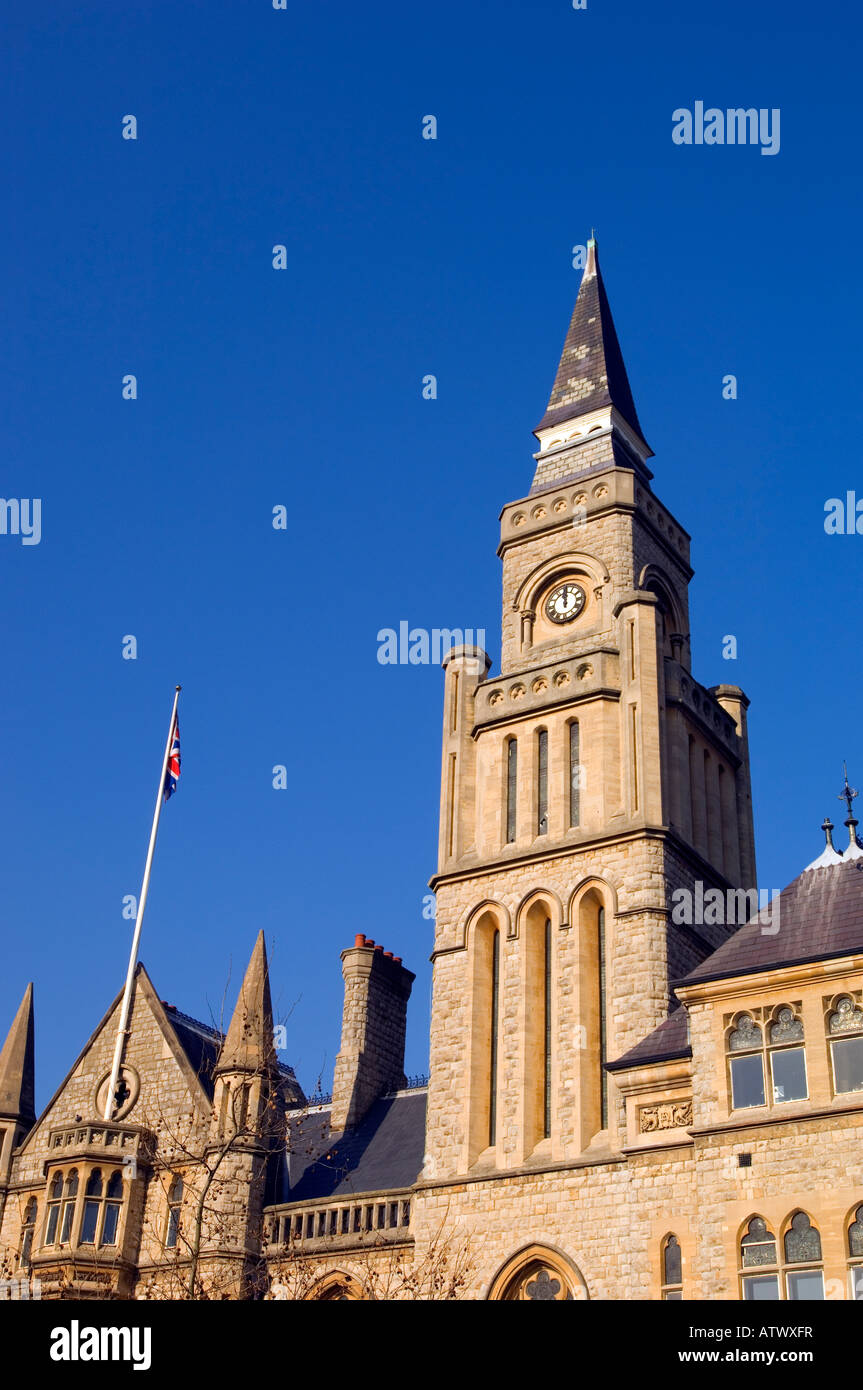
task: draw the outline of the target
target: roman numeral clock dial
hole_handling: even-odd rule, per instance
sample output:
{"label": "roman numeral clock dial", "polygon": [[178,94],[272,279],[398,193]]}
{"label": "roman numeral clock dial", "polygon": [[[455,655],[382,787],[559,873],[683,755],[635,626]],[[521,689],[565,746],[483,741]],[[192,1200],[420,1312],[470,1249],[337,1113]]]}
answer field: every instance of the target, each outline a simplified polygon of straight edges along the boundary
{"label": "roman numeral clock dial", "polygon": [[574,583],[563,583],[555,588],[551,593],[545,603],[545,612],[547,617],[556,624],[565,624],[575,619],[583,610],[586,600],[585,591],[578,585]]}

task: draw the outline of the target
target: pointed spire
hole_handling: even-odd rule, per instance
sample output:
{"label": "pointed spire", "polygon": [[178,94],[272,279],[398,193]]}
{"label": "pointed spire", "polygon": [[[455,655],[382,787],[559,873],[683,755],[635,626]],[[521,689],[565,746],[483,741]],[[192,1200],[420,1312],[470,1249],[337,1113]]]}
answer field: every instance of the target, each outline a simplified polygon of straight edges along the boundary
{"label": "pointed spire", "polygon": [[276,1065],[273,1020],[267,957],[264,934],[262,930],[258,936],[243,981],[237,1002],[221,1052],[216,1071],[220,1072],[229,1070],[256,1071]]}
{"label": "pointed spire", "polygon": [[587,244],[587,261],[546,412],[535,433],[605,407],[614,406],[623,419],[643,442],[644,438],[638,418],[600,269],[595,238],[591,237]]}
{"label": "pointed spire", "polygon": [[34,1016],[33,1011],[33,984],[29,983],[0,1054],[0,1116],[18,1119],[29,1127],[35,1122]]}

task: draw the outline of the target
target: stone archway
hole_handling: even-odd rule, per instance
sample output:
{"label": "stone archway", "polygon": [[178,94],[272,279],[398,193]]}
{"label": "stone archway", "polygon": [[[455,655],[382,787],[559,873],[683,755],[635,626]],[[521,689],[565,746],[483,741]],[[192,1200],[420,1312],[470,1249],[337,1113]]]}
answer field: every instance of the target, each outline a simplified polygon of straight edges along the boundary
{"label": "stone archway", "polygon": [[587,1300],[589,1296],[585,1282],[577,1268],[560,1251],[538,1244],[532,1244],[519,1252],[503,1266],[493,1280],[488,1295],[489,1301],[566,1301]]}

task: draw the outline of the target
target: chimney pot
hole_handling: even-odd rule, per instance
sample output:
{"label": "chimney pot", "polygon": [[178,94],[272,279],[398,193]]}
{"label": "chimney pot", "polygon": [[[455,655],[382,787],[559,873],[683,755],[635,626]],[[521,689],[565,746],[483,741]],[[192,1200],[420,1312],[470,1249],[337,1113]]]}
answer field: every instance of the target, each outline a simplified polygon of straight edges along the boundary
{"label": "chimney pot", "polygon": [[386,958],[393,959],[393,953],[390,951],[384,951],[384,953],[383,953]]}
{"label": "chimney pot", "polygon": [[395,962],[396,963],[401,964],[403,959],[399,956],[394,956],[393,958]]}
{"label": "chimney pot", "polygon": [[376,952],[383,953],[383,948],[382,944],[377,944],[374,948]]}
{"label": "chimney pot", "polygon": [[375,944],[374,939],[366,937],[365,940],[365,946],[370,948],[374,948]]}
{"label": "chimney pot", "polygon": [[355,935],[354,949],[360,948],[365,946],[366,942],[364,934],[360,933]]}

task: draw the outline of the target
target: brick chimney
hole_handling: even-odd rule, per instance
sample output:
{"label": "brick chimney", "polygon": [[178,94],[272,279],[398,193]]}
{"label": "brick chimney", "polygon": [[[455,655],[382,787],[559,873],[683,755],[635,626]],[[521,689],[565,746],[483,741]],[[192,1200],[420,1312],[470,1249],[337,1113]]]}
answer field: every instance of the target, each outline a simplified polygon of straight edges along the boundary
{"label": "brick chimney", "polygon": [[407,1005],[415,975],[404,967],[400,959],[359,933],[353,946],[341,952],[345,990],[340,1051],[336,1058],[330,1128],[336,1133],[358,1124],[380,1096],[404,1084],[404,1054]]}

